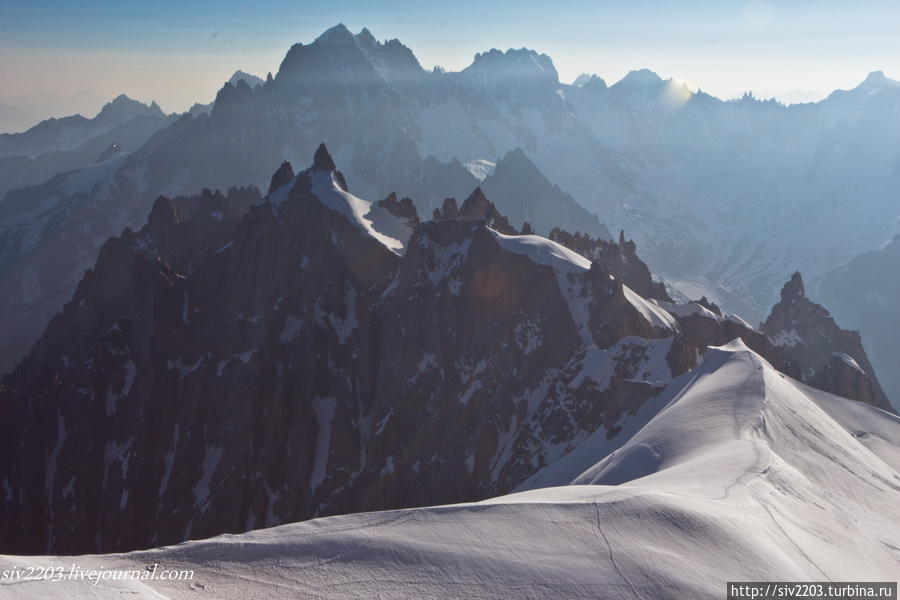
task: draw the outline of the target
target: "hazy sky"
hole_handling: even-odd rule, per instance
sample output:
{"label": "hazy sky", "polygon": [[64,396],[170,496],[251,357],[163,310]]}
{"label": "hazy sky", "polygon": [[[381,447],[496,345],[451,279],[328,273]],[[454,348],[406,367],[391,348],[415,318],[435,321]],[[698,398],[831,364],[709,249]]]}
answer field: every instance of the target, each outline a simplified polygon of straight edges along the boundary
{"label": "hazy sky", "polygon": [[663,76],[685,79],[691,87],[728,99],[751,89],[759,97],[774,96],[788,102],[822,98],[832,89],[853,87],[871,70],[884,70],[888,76],[900,77],[900,3],[896,1],[705,0],[678,1],[519,0],[515,2],[456,0],[406,2],[369,0],[256,0],[252,2],[232,0],[116,0],[0,0],[0,99],[32,94],[67,94],[83,89],[107,99],[121,92],[145,101],[156,99],[166,111],[184,110],[196,101],[207,102],[236,68],[262,76],[276,69],[292,42],[310,42],[326,28],[343,21],[354,33],[366,25],[378,39],[398,38],[409,46],[427,69],[437,64],[454,71],[469,64],[474,53],[491,48],[530,47],[551,56],[564,82],[572,81],[580,72],[595,72],[611,83],[633,69],[648,67]]}

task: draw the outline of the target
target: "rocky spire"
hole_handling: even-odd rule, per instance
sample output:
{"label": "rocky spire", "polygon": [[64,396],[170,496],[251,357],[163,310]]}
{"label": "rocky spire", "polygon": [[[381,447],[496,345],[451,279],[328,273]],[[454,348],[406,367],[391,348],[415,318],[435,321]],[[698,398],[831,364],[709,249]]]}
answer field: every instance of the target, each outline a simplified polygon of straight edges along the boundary
{"label": "rocky spire", "polygon": [[892,410],[869,361],[858,332],[840,328],[826,308],[806,297],[803,281],[799,272],[795,272],[781,290],[781,300],[773,308],[767,319],[760,327],[761,331],[788,356],[788,363],[783,370],[789,375],[802,380],[806,383],[838,395],[862,401],[887,410]]}
{"label": "rocky spire", "polygon": [[781,299],[782,303],[790,302],[796,299],[805,297],[805,287],[800,272],[794,272],[789,281],[785,283],[781,291]]}
{"label": "rocky spire", "polygon": [[360,32],[360,33],[355,36],[357,40],[367,45],[371,46],[376,45],[377,41],[373,35],[368,29],[369,28],[364,27]]}
{"label": "rocky spire", "polygon": [[445,220],[458,218],[459,213],[459,209],[455,198],[449,197],[450,198],[445,198],[440,209],[434,209],[433,220]]}
{"label": "rocky spire", "polygon": [[493,203],[488,200],[480,187],[477,187],[465,201],[459,211],[459,218],[464,221],[486,221],[489,227],[501,233],[508,235],[516,235],[520,233],[510,225],[508,219],[499,212]]}
{"label": "rocky spire", "polygon": [[484,220],[489,217],[491,210],[491,204],[486,197],[480,187],[477,187],[463,203],[459,211],[459,218],[465,221]]}
{"label": "rocky spire", "polygon": [[312,168],[315,171],[336,171],[336,166],[324,143],[321,143],[315,153]]}
{"label": "rocky spire", "polygon": [[294,179],[295,175],[290,162],[285,160],[272,176],[268,192],[270,194],[288,183]]}
{"label": "rocky spire", "polygon": [[148,225],[151,231],[166,228],[178,222],[179,220],[175,207],[167,197],[159,196],[155,201],[151,210],[148,216]]}
{"label": "rocky spire", "polygon": [[412,228],[418,226],[420,222],[415,206],[410,198],[405,197],[398,201],[396,193],[391,192],[388,197],[378,202],[377,205],[383,207],[396,217],[402,219]]}

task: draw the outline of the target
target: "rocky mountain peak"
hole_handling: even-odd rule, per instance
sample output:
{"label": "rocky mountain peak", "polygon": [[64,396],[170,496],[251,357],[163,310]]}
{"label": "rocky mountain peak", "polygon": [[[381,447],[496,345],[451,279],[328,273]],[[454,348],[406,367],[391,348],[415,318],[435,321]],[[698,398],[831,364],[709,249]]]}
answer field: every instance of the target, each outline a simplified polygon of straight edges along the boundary
{"label": "rocky mountain peak", "polygon": [[233,83],[227,81],[218,92],[210,112],[211,117],[219,122],[239,121],[245,117],[247,107],[252,100],[253,94],[253,89],[245,79],[239,78]]}
{"label": "rocky mountain peak", "polygon": [[499,167],[511,165],[522,166],[531,169],[537,169],[533,162],[527,156],[520,146],[518,146],[511,150],[498,161],[495,169]]}
{"label": "rocky mountain peak", "polygon": [[270,194],[276,190],[289,183],[295,176],[291,163],[285,159],[272,176],[268,192]]}
{"label": "rocky mountain peak", "polygon": [[625,77],[613,85],[611,89],[644,93],[652,93],[657,91],[663,86],[664,82],[660,76],[651,70],[643,69],[630,71]]}
{"label": "rocky mountain peak", "polygon": [[336,171],[336,166],[325,144],[321,143],[315,152],[313,164],[311,168],[315,171]]}
{"label": "rocky mountain peak", "polygon": [[596,216],[583,208],[570,196],[549,180],[525,152],[518,145],[497,161],[492,173],[483,180],[482,187],[485,193],[514,226],[520,226],[527,220],[535,229],[536,233],[546,236],[554,225],[570,231],[581,231],[590,235],[611,239],[609,231]]}
{"label": "rocky mountain peak", "polygon": [[882,70],[877,70],[869,73],[863,82],[863,85],[880,85],[890,81]]}
{"label": "rocky mountain peak", "polygon": [[[313,184],[315,173],[327,173],[331,174],[336,185],[345,192],[349,192],[345,179],[342,173],[337,169],[333,159],[327,149],[324,143],[321,143],[315,151],[312,165],[304,171],[300,172],[296,178],[296,182],[289,192],[290,197],[295,197],[311,191]],[[288,173],[287,170],[279,176],[282,181]],[[283,163],[279,170],[284,167]],[[285,181],[290,182],[290,178]]]}
{"label": "rocky mountain peak", "polygon": [[411,49],[395,38],[380,43],[367,28],[363,28],[354,38],[358,47],[384,79],[391,83],[403,85],[418,80],[426,74]]}
{"label": "rocky mountain peak", "polygon": [[581,73],[571,84],[576,87],[580,87],[584,85],[593,75],[586,73]]}
{"label": "rocky mountain peak", "polygon": [[384,199],[375,204],[382,207],[395,216],[403,220],[410,228],[414,228],[420,224],[420,220],[415,206],[412,200],[406,196],[398,201],[397,194],[392,192]]}
{"label": "rocky mountain peak", "polygon": [[342,23],[321,34],[313,43],[306,45],[299,43],[292,46],[285,56],[273,81],[293,85],[304,84],[308,89],[320,89],[326,91],[335,85],[365,85],[381,81],[383,84],[383,76],[377,69],[369,55],[355,37]]}
{"label": "rocky mountain peak", "polygon": [[446,220],[457,219],[459,215],[459,207],[454,197],[449,197],[444,199],[441,207],[434,210],[433,220]]}
{"label": "rocky mountain peak", "polygon": [[476,187],[460,208],[458,218],[463,221],[486,221],[490,227],[499,232],[508,235],[514,235],[519,232],[510,225],[506,217],[502,215],[496,207],[485,195],[480,186]]}
{"label": "rocky mountain peak", "polygon": [[826,309],[806,296],[802,276],[796,271],[781,289],[781,298],[760,328],[773,344],[785,350],[790,358],[784,369],[785,373],[826,391],[872,404],[886,410],[892,409],[870,363],[858,332],[841,329]]}
{"label": "rocky mountain peak", "polygon": [[476,187],[467,199],[463,203],[459,213],[459,219],[466,221],[484,220],[487,219],[491,210],[491,204],[484,194],[480,187]]}
{"label": "rocky mountain peak", "polygon": [[631,289],[646,298],[653,298],[665,301],[671,301],[663,283],[654,280],[649,268],[637,255],[635,242],[625,239],[624,232],[620,230],[619,243],[605,239],[588,235],[577,231],[573,234],[556,226],[549,234],[550,239],[588,259],[605,273],[614,276],[616,280],[625,284]]}
{"label": "rocky mountain peak", "polygon": [[598,92],[608,89],[608,87],[604,79],[597,75],[584,73],[579,76],[573,83],[574,86],[587,90]]}
{"label": "rocky mountain peak", "polygon": [[228,81],[229,84],[235,85],[242,80],[246,82],[251,88],[255,87],[264,83],[260,77],[238,70],[237,69]]}
{"label": "rocky mountain peak", "polygon": [[877,71],[870,72],[865,79],[857,88],[866,91],[870,92],[887,88],[892,88],[900,86],[900,81],[887,77],[884,72],[880,70],[875,70]]}
{"label": "rocky mountain peak", "polygon": [[368,45],[373,45],[377,43],[376,39],[369,29],[363,26],[363,29],[355,36],[358,42]]}
{"label": "rocky mountain peak", "polygon": [[801,298],[805,298],[805,287],[800,272],[794,272],[788,282],[785,283],[781,291],[781,303],[788,303]]}
{"label": "rocky mountain peak", "polygon": [[154,203],[148,217],[148,225],[151,230],[162,229],[166,228],[176,223],[180,220],[177,214],[175,207],[170,199],[164,196],[159,196]]}
{"label": "rocky mountain peak", "polygon": [[559,84],[558,74],[550,57],[527,48],[511,49],[504,52],[497,49],[492,49],[486,52],[476,54],[472,64],[461,72],[475,78],[481,83],[534,84]]}
{"label": "rocky mountain peak", "polygon": [[895,80],[887,77],[884,72],[880,70],[876,70],[869,73],[864,80],[855,87],[848,90],[834,90],[823,103],[830,104],[852,102],[856,102],[860,101],[867,102],[869,98],[881,91],[900,88],[900,81]]}
{"label": "rocky mountain peak", "polygon": [[120,94],[111,101],[104,105],[96,117],[98,121],[124,122],[134,117],[141,116],[164,117],[165,115],[158,105],[154,101],[147,105],[141,102],[130,98],[124,94]]}
{"label": "rocky mountain peak", "polygon": [[700,299],[695,301],[697,305],[703,306],[703,307],[720,316],[724,315],[721,308],[715,303],[710,300],[704,295]]}
{"label": "rocky mountain peak", "polygon": [[343,23],[339,23],[321,34],[314,42],[316,44],[337,44],[354,43],[354,36]]}

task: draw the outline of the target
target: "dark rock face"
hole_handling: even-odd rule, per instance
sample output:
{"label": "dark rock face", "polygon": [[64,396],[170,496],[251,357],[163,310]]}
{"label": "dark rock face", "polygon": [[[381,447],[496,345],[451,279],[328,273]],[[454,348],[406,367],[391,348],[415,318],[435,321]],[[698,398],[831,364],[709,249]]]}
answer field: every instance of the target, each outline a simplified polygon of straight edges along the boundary
{"label": "dark rock face", "polygon": [[442,220],[455,219],[459,218],[459,209],[454,197],[449,197],[444,200],[440,209],[435,209],[433,216],[434,221]]}
{"label": "dark rock face", "polygon": [[635,242],[625,239],[624,232],[620,232],[618,244],[605,239],[595,238],[579,232],[573,234],[555,227],[549,234],[550,239],[574,251],[595,263],[599,264],[643,297],[667,301],[671,301],[663,283],[655,280],[646,264],[638,256]]}
{"label": "dark rock face", "polygon": [[476,196],[455,216],[418,224],[396,198],[372,205],[346,195],[328,156],[240,216],[246,204],[218,194],[155,202],[145,227],[109,240],[71,300],[0,389],[0,481],[0,553],[71,553],[127,550],[330,514],[472,500],[508,492],[599,429],[614,436],[623,421],[673,377],[695,366],[706,346],[740,336],[780,367],[785,360],[778,348],[745,325],[695,304],[679,306],[644,299],[626,287],[601,261],[592,263],[541,237],[498,234],[483,217],[495,207]]}
{"label": "dark rock face", "polygon": [[319,145],[314,155],[314,159],[312,169],[320,171],[332,171],[337,170],[333,160],[328,152],[324,143]]}
{"label": "dark rock face", "polygon": [[796,378],[800,378],[815,387],[877,406],[886,410],[892,409],[869,361],[858,332],[841,329],[824,307],[809,300],[806,295],[803,281],[800,273],[795,273],[781,290],[781,298],[760,328],[775,344],[785,349],[789,357],[783,371]]}
{"label": "dark rock face", "polygon": [[894,240],[877,250],[864,253],[853,259],[848,265],[835,269],[824,276],[814,290],[815,297],[822,300],[841,324],[860,331],[872,363],[887,394],[895,407],[900,406],[900,371],[897,367],[897,358],[900,354],[900,270],[896,269],[900,261],[900,236],[895,236]]}
{"label": "dark rock face", "polygon": [[418,164],[409,169],[408,177],[392,183],[391,190],[395,191],[400,197],[409,197],[414,199],[419,213],[423,215],[432,214],[434,210],[440,208],[444,199],[448,197],[464,198],[479,186],[479,181],[457,160],[442,162],[432,156],[428,156]]}
{"label": "dark rock face", "polygon": [[539,235],[547,235],[553,227],[581,233],[611,241],[612,237],[606,226],[601,223],[597,217],[578,204],[574,199],[548,180],[520,147],[508,153],[497,162],[494,171],[481,183],[485,193],[508,218],[513,225],[520,226],[527,221]]}
{"label": "dark rock face", "polygon": [[406,197],[398,201],[396,193],[392,193],[386,198],[376,203],[387,210],[393,215],[404,222],[411,229],[417,227],[420,223],[416,207],[410,198]]}
{"label": "dark rock face", "polygon": [[284,161],[277,171],[273,174],[268,191],[269,194],[289,183],[296,176],[289,161]]}
{"label": "dark rock face", "polygon": [[[510,225],[508,219],[498,211],[497,207],[490,201],[487,198],[479,186],[468,197],[459,209],[458,218],[464,221],[472,222],[477,221],[484,221],[493,229],[501,233],[508,235],[514,235],[519,232]],[[448,214],[452,214],[453,211],[451,207]]]}

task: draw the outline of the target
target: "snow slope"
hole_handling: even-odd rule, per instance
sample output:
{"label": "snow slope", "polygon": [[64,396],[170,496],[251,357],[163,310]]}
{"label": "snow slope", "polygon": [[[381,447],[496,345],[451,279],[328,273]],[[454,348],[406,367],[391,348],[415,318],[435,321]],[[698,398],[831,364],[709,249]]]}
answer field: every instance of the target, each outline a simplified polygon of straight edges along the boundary
{"label": "snow slope", "polygon": [[508,251],[527,256],[535,263],[552,267],[558,272],[581,272],[589,270],[591,264],[589,260],[561,245],[546,238],[535,235],[506,235],[490,230],[499,244]]}
{"label": "snow slope", "polygon": [[[673,381],[657,400],[648,403],[615,449],[591,437],[558,464],[593,457],[594,462],[570,485],[532,490],[477,503],[333,517],[125,555],[46,558],[0,557],[0,570],[16,565],[79,565],[83,568],[143,568],[149,564],[195,570],[194,581],[134,583],[0,582],[0,598],[44,598],[64,590],[70,598],[160,597],[271,598],[506,598],[510,597],[719,598],[727,580],[893,580],[900,571],[900,474],[900,419],[877,409],[816,391],[785,377],[738,340],[708,351],[701,366]],[[550,466],[544,480],[568,476],[557,466]]]}
{"label": "snow slope", "polygon": [[[335,179],[334,173],[330,171],[312,171],[312,193],[328,208],[342,215],[358,228],[396,254],[400,255],[404,253],[411,234],[411,228],[384,208],[366,200],[357,197],[343,190]],[[287,200],[291,190],[296,182],[296,178],[289,183],[270,194],[268,199],[273,205],[278,206]]]}

